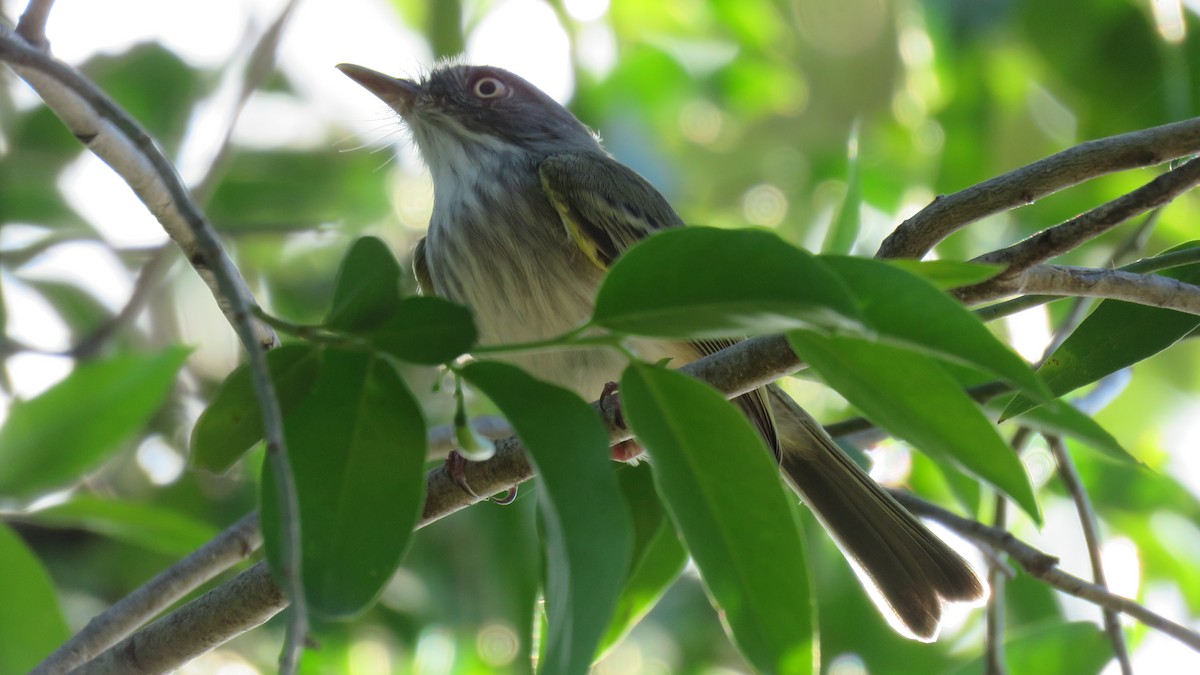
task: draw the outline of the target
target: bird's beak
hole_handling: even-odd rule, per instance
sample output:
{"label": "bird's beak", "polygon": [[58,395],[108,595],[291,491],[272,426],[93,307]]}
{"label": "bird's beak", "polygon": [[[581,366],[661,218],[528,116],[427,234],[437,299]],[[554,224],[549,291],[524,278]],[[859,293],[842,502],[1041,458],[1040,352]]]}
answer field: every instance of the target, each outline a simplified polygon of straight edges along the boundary
{"label": "bird's beak", "polygon": [[343,73],[385,102],[403,116],[411,110],[422,91],[421,86],[412,81],[392,77],[371,69],[356,65],[343,63],[335,66]]}

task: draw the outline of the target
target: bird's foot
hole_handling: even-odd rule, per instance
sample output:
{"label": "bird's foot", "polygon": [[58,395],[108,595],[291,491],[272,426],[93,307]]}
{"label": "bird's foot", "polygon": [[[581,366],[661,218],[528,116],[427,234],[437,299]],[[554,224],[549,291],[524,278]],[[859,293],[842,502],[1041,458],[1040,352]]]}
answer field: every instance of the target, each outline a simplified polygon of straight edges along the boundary
{"label": "bird's foot", "polygon": [[[600,398],[600,406],[605,415],[611,419],[616,426],[623,430],[628,430],[617,394],[618,386],[617,382],[609,382],[604,385]],[[635,463],[644,454],[644,450],[634,438],[619,442],[611,448],[612,460],[629,463]]]}

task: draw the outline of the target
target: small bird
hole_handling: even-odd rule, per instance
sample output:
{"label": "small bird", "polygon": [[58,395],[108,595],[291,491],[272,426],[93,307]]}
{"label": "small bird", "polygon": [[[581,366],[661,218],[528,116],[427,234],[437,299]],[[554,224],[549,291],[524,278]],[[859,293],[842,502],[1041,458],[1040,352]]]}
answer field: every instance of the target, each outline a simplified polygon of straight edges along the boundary
{"label": "small bird", "polygon": [[[422,290],[468,306],[474,313],[482,345],[532,341],[559,336],[590,318],[595,295],[607,268],[628,248],[655,231],[685,225],[677,213],[652,184],[605,152],[597,136],[568,110],[521,77],[500,68],[444,62],[419,80],[397,79],[358,65],[342,64],[337,68],[400,114],[432,176],[435,201],[427,235],[415,248],[413,265]],[[978,602],[988,594],[977,573],[844,454],[817,422],[777,386],[771,385],[735,399],[775,452],[786,478],[841,548],[889,622],[901,633],[924,642],[935,640],[946,602]],[[619,377],[626,362],[615,350],[585,349],[527,353],[510,358],[531,373],[591,399]],[[647,341],[638,344],[639,355],[651,361],[669,357],[678,366],[722,349],[733,341],[708,340],[695,342]]]}

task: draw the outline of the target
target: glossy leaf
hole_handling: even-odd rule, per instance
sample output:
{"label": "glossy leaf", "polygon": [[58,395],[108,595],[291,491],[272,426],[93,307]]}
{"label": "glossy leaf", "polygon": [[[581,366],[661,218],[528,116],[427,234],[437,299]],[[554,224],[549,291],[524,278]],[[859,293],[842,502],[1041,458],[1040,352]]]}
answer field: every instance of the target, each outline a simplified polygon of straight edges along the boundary
{"label": "glossy leaf", "polygon": [[649,455],[659,491],[702,576],[713,603],[719,608],[736,644],[754,667],[766,673],[816,673],[816,629],[801,533],[770,451],[745,417],[712,388],[685,375],[664,368],[633,364],[626,369],[620,384],[624,414]]}
{"label": "glossy leaf", "polygon": [[821,256],[820,260],[830,269],[838,274],[855,295],[865,316],[877,332],[878,339],[923,351],[939,358],[959,362],[996,376],[1038,397],[1050,399],[1049,392],[1024,360],[995,337],[972,313],[951,297],[924,280],[882,261],[844,256]]}
{"label": "glossy leaf", "polygon": [[46,490],[80,480],[85,473],[95,468],[143,427],[164,401],[189,351],[183,348],[172,348],[156,354],[127,354],[80,364],[65,379],[33,399],[13,402],[6,422],[0,430],[0,495],[22,499],[35,496]]}
{"label": "glossy leaf", "polygon": [[812,366],[823,379],[868,417],[896,436],[908,441],[940,462],[948,462],[966,470],[1007,494],[1037,522],[1042,520],[1029,477],[1017,456],[1001,438],[993,425],[953,378],[940,368],[936,361],[923,354],[888,345],[846,337],[826,337],[810,331],[795,331],[787,336],[798,356]]}
{"label": "glossy leaf", "polygon": [[545,589],[548,624],[540,672],[565,675],[583,675],[588,671],[613,613],[628,567],[633,534],[630,516],[618,485],[609,449],[608,434],[593,408],[573,393],[536,379],[513,365],[482,360],[465,366],[461,372],[465,380],[492,400],[513,425],[526,446],[539,475],[538,488],[543,520],[547,567]]}
{"label": "glossy leaf", "polygon": [[351,246],[343,259],[338,272],[332,305],[325,322],[326,327],[351,332],[374,327],[398,310],[401,299],[400,284],[401,270],[393,254],[384,241],[376,237],[362,237]]}
{"label": "glossy leaf", "polygon": [[4,601],[0,603],[0,673],[27,673],[72,634],[59,607],[58,596],[50,576],[33,552],[8,525],[0,523],[0,569],[4,570],[5,584]]}
{"label": "glossy leaf", "polygon": [[[356,616],[373,602],[396,569],[423,506],[425,489],[426,430],[420,408],[390,362],[367,354],[327,349],[312,393],[285,418],[285,434],[299,499],[303,585],[313,613],[339,620]],[[280,514],[273,472],[268,461],[264,466],[261,513],[268,560],[277,576],[281,557]]]}
{"label": "glossy leaf", "polygon": [[464,307],[437,297],[414,296],[402,299],[398,308],[385,322],[364,336],[374,347],[401,360],[416,364],[435,365],[451,361],[464,353],[475,344],[477,333],[470,311]]}
{"label": "glossy leaf", "polygon": [[615,615],[603,642],[603,651],[613,647],[649,613],[682,572],[689,556],[680,541],[674,526],[668,517],[654,485],[650,467],[644,463],[636,467],[632,466],[622,467],[618,474],[620,486],[634,519],[634,541],[632,563],[617,605]]}
{"label": "glossy leaf", "polygon": [[81,529],[170,556],[182,557],[206,543],[219,533],[217,528],[207,523],[166,507],[129,501],[119,501],[83,494],[72,497],[69,501],[29,513],[24,519],[49,527]]}
{"label": "glossy leaf", "polygon": [[860,314],[844,284],[817,259],[768,232],[691,227],[660,232],[627,251],[612,267],[598,292],[593,322],[618,332],[648,336],[701,338],[742,336],[749,334],[775,332],[798,327],[815,327],[823,329],[862,329]]}
{"label": "glossy leaf", "polygon": [[[208,407],[200,416],[192,431],[190,463],[194,466],[216,472],[224,472],[263,437],[261,408],[254,390],[248,366],[243,365],[230,374],[215,395]],[[266,359],[281,409],[285,414],[296,407],[310,392],[318,376],[322,350],[306,344],[283,345],[267,353]]]}

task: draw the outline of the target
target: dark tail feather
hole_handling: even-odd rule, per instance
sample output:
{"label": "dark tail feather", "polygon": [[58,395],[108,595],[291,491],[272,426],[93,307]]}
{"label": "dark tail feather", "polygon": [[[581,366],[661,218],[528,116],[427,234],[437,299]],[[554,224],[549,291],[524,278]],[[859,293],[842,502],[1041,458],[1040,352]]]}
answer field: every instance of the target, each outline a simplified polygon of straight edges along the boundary
{"label": "dark tail feather", "polygon": [[770,394],[782,449],[782,467],[787,477],[867,583],[873,597],[896,628],[920,640],[929,641],[936,639],[945,602],[978,602],[987,596],[986,588],[969,564],[904,508],[840,450],[819,425],[779,388],[772,386]]}

